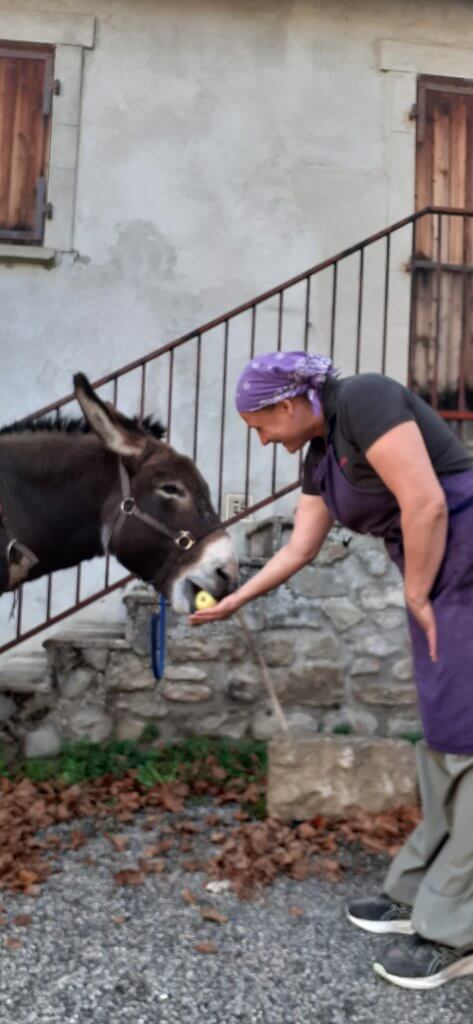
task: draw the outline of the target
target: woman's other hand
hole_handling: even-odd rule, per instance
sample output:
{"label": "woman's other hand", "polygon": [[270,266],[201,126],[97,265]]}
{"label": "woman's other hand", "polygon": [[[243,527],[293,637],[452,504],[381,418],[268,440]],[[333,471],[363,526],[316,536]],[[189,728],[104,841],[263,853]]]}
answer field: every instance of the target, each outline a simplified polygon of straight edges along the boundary
{"label": "woman's other hand", "polygon": [[432,662],[436,662],[438,654],[437,645],[437,630],[434,609],[430,600],[411,597],[406,594],[406,600],[407,606],[419,625],[424,631],[428,645],[430,655]]}

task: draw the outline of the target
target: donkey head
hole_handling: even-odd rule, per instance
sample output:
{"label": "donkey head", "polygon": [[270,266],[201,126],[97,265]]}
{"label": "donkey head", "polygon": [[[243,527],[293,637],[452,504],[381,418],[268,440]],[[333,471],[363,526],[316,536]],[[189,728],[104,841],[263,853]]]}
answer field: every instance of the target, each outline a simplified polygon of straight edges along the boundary
{"label": "donkey head", "polygon": [[79,374],[74,377],[75,394],[89,426],[109,452],[117,456],[113,489],[108,495],[102,506],[102,537],[104,548],[111,551],[129,571],[152,584],[164,594],[176,612],[189,613],[194,609],[196,591],[205,589],[219,599],[234,589],[238,581],[238,564],[231,540],[222,526],[212,505],[208,486],[192,460],[182,455],[99,398],[84,375]]}

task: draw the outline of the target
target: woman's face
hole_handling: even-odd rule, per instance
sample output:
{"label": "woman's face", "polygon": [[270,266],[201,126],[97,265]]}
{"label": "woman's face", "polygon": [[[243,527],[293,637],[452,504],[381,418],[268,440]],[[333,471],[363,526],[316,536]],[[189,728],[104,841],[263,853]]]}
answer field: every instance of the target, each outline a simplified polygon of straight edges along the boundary
{"label": "woman's face", "polygon": [[242,413],[242,418],[250,428],[255,429],[262,444],[266,445],[273,442],[280,443],[291,453],[299,451],[312,437],[324,435],[324,422],[322,413],[317,416],[314,412],[310,403],[305,396],[299,396],[291,399],[286,399],[272,406],[268,406],[256,412]]}

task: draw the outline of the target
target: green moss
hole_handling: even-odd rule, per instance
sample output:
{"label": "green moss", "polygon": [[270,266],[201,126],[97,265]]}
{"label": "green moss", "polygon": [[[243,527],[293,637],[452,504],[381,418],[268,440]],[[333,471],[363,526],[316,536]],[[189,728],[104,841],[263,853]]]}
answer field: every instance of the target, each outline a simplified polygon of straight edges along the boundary
{"label": "green moss", "polygon": [[267,766],[266,747],[264,743],[250,740],[233,741],[202,738],[191,738],[175,743],[163,743],[156,747],[148,746],[157,738],[152,726],[145,728],[142,739],[138,742],[127,740],[113,740],[99,744],[83,742],[65,744],[57,757],[29,759],[7,770],[6,764],[0,759],[0,776],[26,777],[38,783],[56,778],[64,781],[70,785],[101,777],[108,774],[120,777],[130,770],[136,770],[138,779],[143,785],[151,786],[157,783],[193,775],[195,764],[199,765],[199,777],[212,776],[212,766],[206,764],[206,759],[212,756],[230,777],[240,776],[250,782],[266,774]]}

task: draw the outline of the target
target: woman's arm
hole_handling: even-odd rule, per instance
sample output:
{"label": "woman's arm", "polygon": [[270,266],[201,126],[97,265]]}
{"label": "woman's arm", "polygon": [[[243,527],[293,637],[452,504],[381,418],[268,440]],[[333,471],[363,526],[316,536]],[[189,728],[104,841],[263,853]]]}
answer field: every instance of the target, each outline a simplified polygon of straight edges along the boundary
{"label": "woman's arm", "polygon": [[265,566],[246,583],[211,609],[193,614],[189,621],[194,625],[228,617],[244,605],[278,586],[289,578],[317,555],[334,521],[323,500],[317,496],[302,494],[299,499],[296,512],[294,527],[289,542],[275,554]]}
{"label": "woman's arm", "polygon": [[431,657],[437,659],[435,622],[429,596],[445,553],[448,524],[448,510],[444,493],[433,468],[419,428],[412,422],[405,422],[387,432],[366,451],[366,457],[386,485],[394,494],[400,507],[405,561],[405,591],[407,604],[427,635]]}

